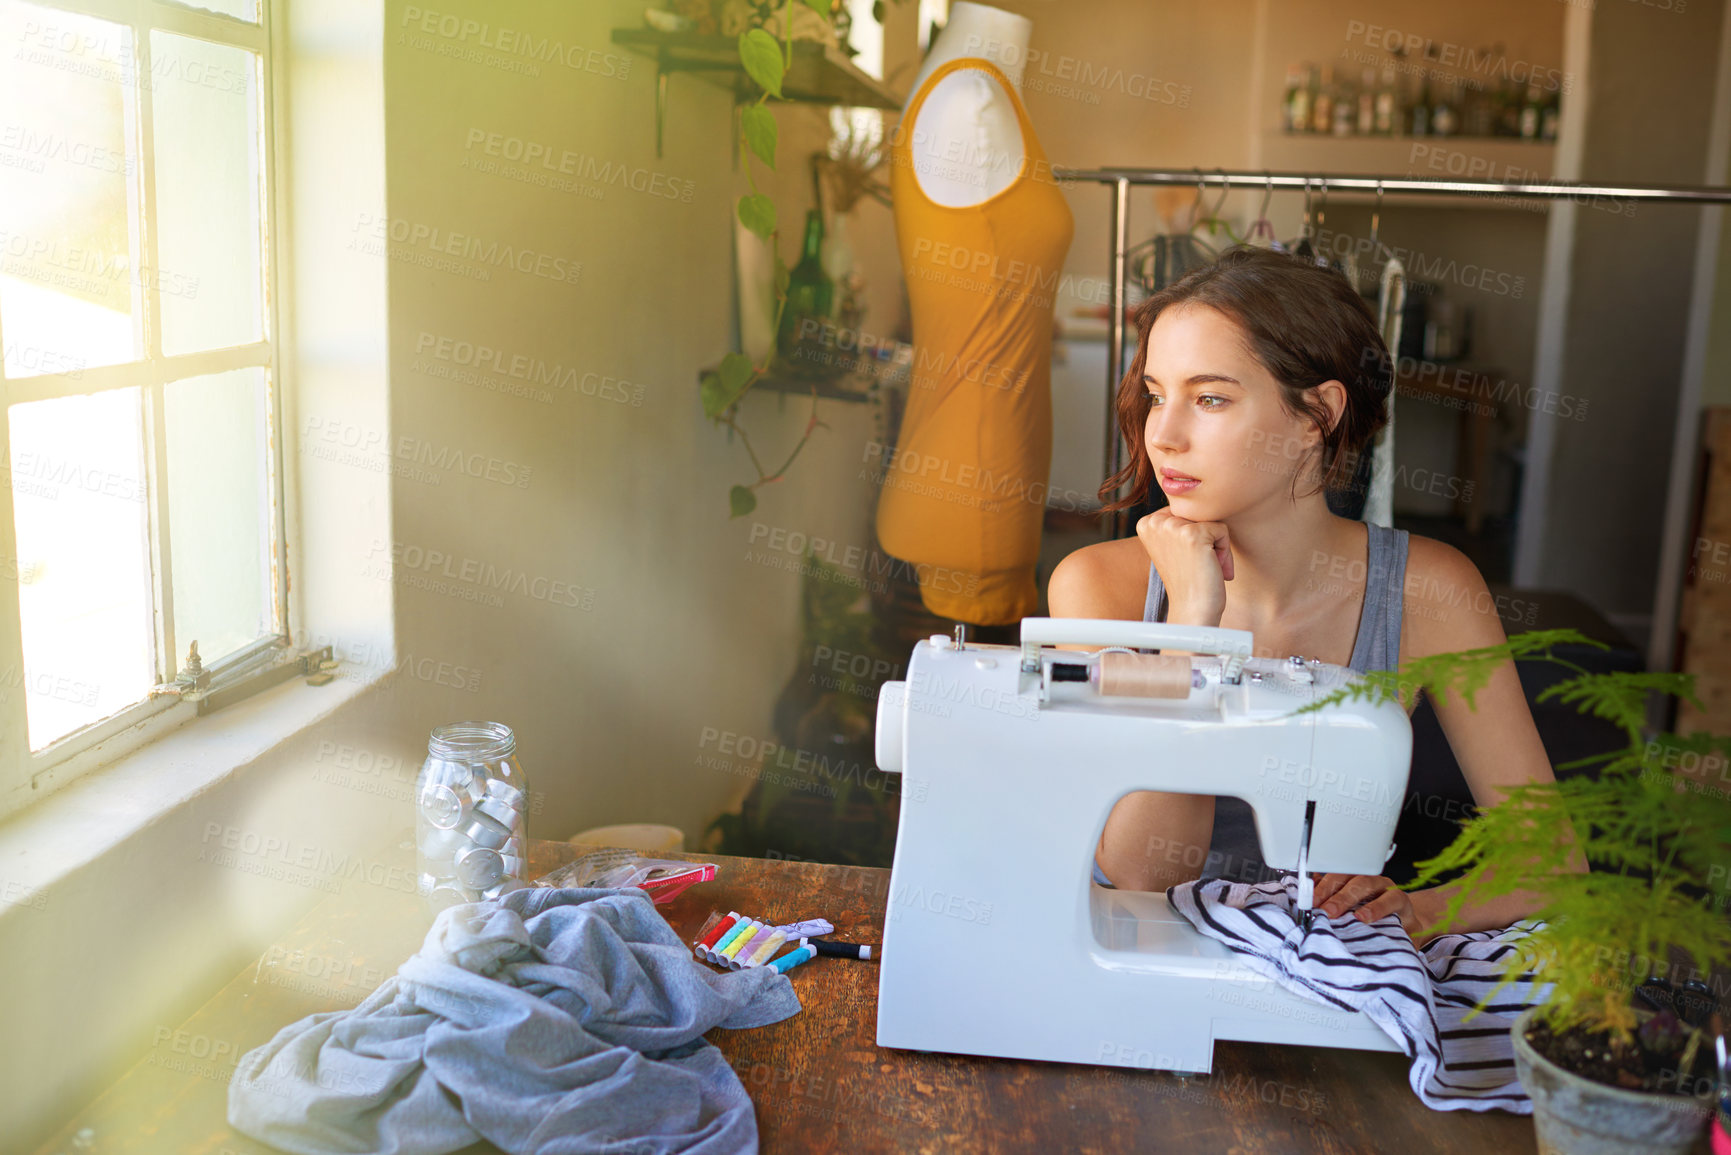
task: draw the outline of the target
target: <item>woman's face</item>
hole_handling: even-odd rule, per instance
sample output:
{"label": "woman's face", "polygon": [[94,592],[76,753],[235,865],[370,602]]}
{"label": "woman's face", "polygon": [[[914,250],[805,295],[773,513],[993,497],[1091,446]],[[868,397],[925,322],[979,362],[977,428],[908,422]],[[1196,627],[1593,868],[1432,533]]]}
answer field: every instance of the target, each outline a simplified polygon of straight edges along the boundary
{"label": "woman's face", "polygon": [[1272,503],[1282,508],[1292,500],[1294,474],[1303,468],[1297,492],[1308,491],[1304,479],[1313,475],[1320,436],[1313,423],[1285,412],[1279,397],[1280,386],[1250,352],[1242,329],[1224,314],[1206,305],[1184,304],[1162,310],[1150,332],[1143,385],[1152,398],[1143,437],[1157,479],[1174,513],[1189,520],[1216,521]]}

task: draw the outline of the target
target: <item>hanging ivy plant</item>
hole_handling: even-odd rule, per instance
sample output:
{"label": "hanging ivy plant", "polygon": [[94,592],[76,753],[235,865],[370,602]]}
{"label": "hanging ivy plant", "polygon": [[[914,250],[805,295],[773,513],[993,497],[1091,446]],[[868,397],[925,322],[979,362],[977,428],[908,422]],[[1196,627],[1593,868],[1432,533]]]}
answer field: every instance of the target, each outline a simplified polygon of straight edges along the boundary
{"label": "hanging ivy plant", "polygon": [[[792,15],[794,0],[783,0],[783,38],[779,41],[762,27],[751,28],[738,36],[738,55],[743,69],[761,91],[756,101],[741,110],[738,141],[750,190],[736,204],[737,219],[751,232],[769,243],[774,257],[775,312],[771,332],[779,332],[790,273],[777,248],[778,216],[775,201],[757,189],[751,158],[775,170],[779,128],[767,101],[784,99],[781,84],[792,63]],[[706,417],[738,434],[757,474],[756,481],[731,486],[729,501],[732,518],[747,515],[756,508],[758,488],[781,479],[821,423],[816,417],[817,391],[812,389],[813,412],[793,449],[777,470],[767,472],[747,432],[738,424],[738,405],[742,398],[767,371],[775,355],[774,343],[760,365],[739,351],[726,354],[717,369],[702,374],[700,391]],[[830,16],[833,0],[800,0],[824,17]]]}

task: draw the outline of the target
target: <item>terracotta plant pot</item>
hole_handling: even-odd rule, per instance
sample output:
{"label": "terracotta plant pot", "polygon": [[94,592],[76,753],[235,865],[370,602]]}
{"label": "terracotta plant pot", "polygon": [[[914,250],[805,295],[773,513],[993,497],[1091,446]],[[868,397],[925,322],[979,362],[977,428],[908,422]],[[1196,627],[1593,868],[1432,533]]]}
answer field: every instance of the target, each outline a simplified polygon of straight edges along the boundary
{"label": "terracotta plant pot", "polygon": [[1630,1090],[1611,1086],[1569,1072],[1534,1050],[1525,1037],[1536,1011],[1529,1009],[1518,1016],[1511,1028],[1517,1076],[1532,1101],[1539,1155],[1688,1155],[1705,1132],[1711,1111],[1708,1103],[1677,1095]]}

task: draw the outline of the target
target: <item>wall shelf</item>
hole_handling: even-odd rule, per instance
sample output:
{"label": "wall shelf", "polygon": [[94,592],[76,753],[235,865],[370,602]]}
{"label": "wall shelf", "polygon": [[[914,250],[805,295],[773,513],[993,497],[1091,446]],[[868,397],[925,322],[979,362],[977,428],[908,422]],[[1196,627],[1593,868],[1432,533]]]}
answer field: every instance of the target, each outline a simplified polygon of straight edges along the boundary
{"label": "wall shelf", "polygon": [[[676,72],[689,72],[734,94],[735,103],[754,100],[762,93],[740,65],[736,38],[730,36],[662,32],[650,29],[622,28],[612,31],[612,43],[656,63],[655,122],[656,156],[662,155],[669,77]],[[899,110],[903,99],[886,85],[858,68],[841,49],[809,41],[795,41],[792,46],[792,64],[782,82],[783,97],[794,102]]]}
{"label": "wall shelf", "polygon": [[[769,371],[752,386],[752,391],[761,390],[809,397],[815,387],[819,398],[865,403],[879,401],[883,387],[905,389],[909,381],[913,358],[913,346],[897,342],[894,357],[881,359],[838,351],[832,355],[834,359],[823,372],[815,374],[801,370],[801,366],[778,355],[771,364]],[[698,373],[700,382],[705,374],[718,368],[712,366]]]}

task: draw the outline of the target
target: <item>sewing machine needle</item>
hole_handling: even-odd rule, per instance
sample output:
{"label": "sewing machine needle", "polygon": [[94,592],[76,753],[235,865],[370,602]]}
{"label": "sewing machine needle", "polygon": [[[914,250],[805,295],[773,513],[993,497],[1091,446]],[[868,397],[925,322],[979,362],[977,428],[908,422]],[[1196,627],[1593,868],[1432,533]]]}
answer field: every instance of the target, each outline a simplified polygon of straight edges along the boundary
{"label": "sewing machine needle", "polygon": [[1316,805],[1315,800],[1307,801],[1301,836],[1298,864],[1298,898],[1299,922],[1307,932],[1311,927],[1315,912],[1312,908],[1314,893],[1313,881],[1308,868],[1308,851]]}

